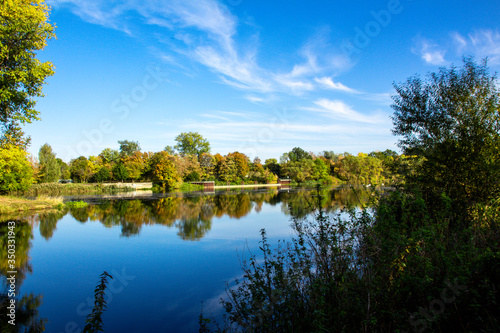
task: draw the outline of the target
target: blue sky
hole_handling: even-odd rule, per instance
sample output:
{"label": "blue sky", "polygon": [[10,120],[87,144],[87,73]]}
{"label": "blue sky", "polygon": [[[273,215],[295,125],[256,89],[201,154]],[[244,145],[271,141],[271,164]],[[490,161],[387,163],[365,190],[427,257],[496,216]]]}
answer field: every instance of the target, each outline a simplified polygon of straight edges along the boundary
{"label": "blue sky", "polygon": [[143,151],[160,151],[167,145],[174,145],[176,136],[181,132],[196,131],[209,140],[213,153],[243,152],[250,157],[275,158],[297,146],[316,153],[325,150],[355,153],[396,148],[397,138],[391,134],[391,97],[393,82],[402,82],[412,75],[436,71],[440,66],[461,65],[462,55],[472,55],[478,60],[488,56],[491,70],[500,70],[500,2],[496,0],[475,2],[467,1],[392,0],[386,1],[353,1],[167,0],[132,0],[124,1],[102,0],[53,0],[47,2],[52,6],[51,21],[57,25],[56,36],[38,56],[43,61],[53,61],[57,71],[44,88],[45,97],[36,104],[43,120],[25,126],[25,130],[32,138],[30,152],[36,155],[42,144],[49,143],[58,156],[66,161],[79,156],[97,155],[105,148],[118,149],[117,140],[139,141]]}

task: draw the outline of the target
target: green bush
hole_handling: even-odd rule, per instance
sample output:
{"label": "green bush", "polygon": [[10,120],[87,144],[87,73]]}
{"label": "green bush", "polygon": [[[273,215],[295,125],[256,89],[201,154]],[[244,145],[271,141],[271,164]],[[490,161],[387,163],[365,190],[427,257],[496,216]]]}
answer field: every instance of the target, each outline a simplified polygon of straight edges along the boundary
{"label": "green bush", "polygon": [[[243,277],[226,286],[227,298],[221,301],[226,313],[226,326],[220,331],[287,332],[392,332],[415,331],[440,332],[444,326],[448,332],[496,332],[500,322],[500,309],[498,305],[500,294],[500,231],[498,218],[499,206],[479,207],[471,228],[463,229],[458,221],[464,218],[455,214],[451,200],[443,194],[438,202],[427,202],[418,191],[408,192],[396,191],[379,202],[373,210],[350,211],[348,219],[336,214],[326,214],[319,207],[311,218],[292,218],[296,236],[291,242],[281,242],[272,250],[265,233],[262,229],[261,256],[252,255],[243,262]],[[200,322],[204,330],[208,330],[211,322],[202,316]],[[321,195],[316,206],[321,207]]]}
{"label": "green bush", "polygon": [[71,208],[83,208],[88,206],[88,203],[83,201],[72,201],[65,203],[66,207]]}
{"label": "green bush", "polygon": [[29,161],[28,161],[26,152],[22,149],[16,146],[8,145],[0,148],[0,193],[5,193],[15,191],[23,191],[30,187],[34,180],[34,174],[33,169]]}

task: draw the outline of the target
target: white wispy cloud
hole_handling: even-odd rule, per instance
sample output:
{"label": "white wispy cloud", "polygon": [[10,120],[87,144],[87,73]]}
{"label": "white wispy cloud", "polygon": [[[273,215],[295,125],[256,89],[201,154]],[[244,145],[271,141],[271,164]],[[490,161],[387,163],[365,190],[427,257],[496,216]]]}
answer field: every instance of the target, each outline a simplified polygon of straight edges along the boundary
{"label": "white wispy cloud", "polygon": [[246,112],[240,112],[224,111],[220,111],[220,113],[228,116],[232,116],[242,118],[249,119],[253,119],[256,117],[257,117],[254,113]]}
{"label": "white wispy cloud", "polygon": [[306,46],[301,52],[306,61],[301,64],[296,64],[288,75],[288,76],[293,77],[300,77],[305,76],[316,73],[320,70],[318,63],[317,56],[310,46]]}
{"label": "white wispy cloud", "polygon": [[244,97],[246,98],[246,99],[253,103],[262,103],[266,101],[264,98],[258,96],[252,95],[248,95]]}
{"label": "white wispy cloud", "polygon": [[136,0],[134,3],[134,9],[143,16],[148,19],[150,23],[161,22],[168,22],[171,28],[195,28],[208,34],[211,39],[217,39],[219,43],[224,44],[229,48],[232,41],[232,36],[236,33],[237,20],[224,6],[213,0],[176,0],[162,1],[146,0],[140,1]]}
{"label": "white wispy cloud", "polygon": [[[222,117],[209,117],[186,120],[181,128],[186,131],[195,130],[199,132],[218,148],[218,152],[224,154],[237,150],[246,154],[252,159],[256,156],[277,158],[283,153],[296,146],[298,142],[307,142],[307,146],[301,147],[307,150],[318,151],[329,148],[327,142],[336,142],[336,149],[342,149],[356,153],[360,151],[353,142],[361,140],[370,143],[374,149],[380,146],[392,146],[393,142],[387,143],[385,138],[389,131],[388,127],[380,123],[381,119],[375,116],[371,118],[360,114],[341,102],[337,104],[319,100],[315,111],[329,109],[330,117],[336,120],[319,123],[313,120],[309,121],[305,118],[297,118],[291,114],[287,115],[267,114],[251,114],[251,119],[242,119],[237,112],[233,117],[230,112],[217,111],[216,114]],[[352,123],[353,120],[357,122],[355,127]]]}
{"label": "white wispy cloud", "polygon": [[331,39],[329,27],[323,27],[313,34],[299,51],[299,55],[303,58],[302,62],[294,65],[291,71],[274,75],[274,80],[284,87],[290,89],[295,94],[301,94],[305,92],[315,90],[319,85],[324,87],[325,83],[332,89],[342,90],[351,92],[355,92],[342,84],[337,85],[330,79],[331,82],[325,82],[329,77],[323,77],[319,79],[317,77],[326,73],[332,73],[337,74],[351,68],[352,64],[349,58],[339,51],[334,48],[330,43]]}
{"label": "white wispy cloud", "polygon": [[412,52],[418,55],[426,62],[433,65],[442,65],[446,63],[445,56],[446,51],[441,48],[437,45],[423,38],[416,38],[416,46],[412,50]]}
{"label": "white wispy cloud", "polygon": [[252,59],[239,57],[234,50],[219,50],[211,46],[201,46],[196,48],[194,58],[201,63],[209,68],[217,74],[221,76],[222,81],[237,88],[261,92],[270,92],[274,91],[272,82],[266,80],[258,74],[262,71],[256,63]]}
{"label": "white wispy cloud", "polygon": [[[352,66],[350,59],[330,45],[329,27],[320,28],[296,53],[302,60],[292,65],[289,71],[264,69],[260,66],[257,57],[259,44],[257,34],[242,41],[238,35],[238,25],[249,23],[239,21],[222,2],[215,0],[170,0],[166,1],[148,0],[48,0],[61,7],[65,6],[77,15],[88,22],[120,30],[134,36],[141,34],[132,27],[137,27],[137,22],[131,19],[128,13],[136,12],[145,23],[165,30],[166,39],[159,31],[155,35],[158,40],[167,45],[170,52],[175,52],[182,57],[193,60],[205,66],[219,76],[222,82],[239,89],[262,93],[284,92],[297,95],[316,89],[318,86],[314,79],[319,76],[344,71]],[[179,64],[178,58],[174,63],[171,56],[165,58],[165,52],[158,50],[159,56],[171,64]],[[337,89],[347,91],[346,86],[337,86]]]}
{"label": "white wispy cloud", "polygon": [[95,0],[47,0],[48,5],[54,8],[67,7],[76,15],[87,22],[100,25],[125,32],[125,33],[132,35],[132,33],[128,26],[121,18],[125,12],[134,8],[129,1],[119,1],[113,0],[109,1]]}
{"label": "white wispy cloud", "polygon": [[452,32],[454,33],[451,33],[452,40],[455,45],[455,46],[457,53],[461,54],[466,49],[467,45],[467,40],[462,35],[457,32]]}
{"label": "white wispy cloud", "polygon": [[340,119],[356,122],[369,123],[379,123],[383,121],[380,116],[376,115],[372,116],[367,116],[360,113],[356,111],[350,106],[340,100],[331,100],[325,98],[314,101],[314,107],[309,107],[305,108],[306,110],[322,114],[322,115],[330,118],[339,120]]}
{"label": "white wispy cloud", "polygon": [[275,75],[274,78],[275,82],[276,82],[287,90],[289,90],[293,93],[299,95],[307,91],[314,90],[315,86],[310,82],[308,80],[286,75]]}
{"label": "white wispy cloud", "polygon": [[363,99],[379,103],[380,104],[388,106],[392,104],[393,102],[392,98],[391,97],[391,93],[387,92],[389,93],[376,93],[364,94],[360,97]]}
{"label": "white wispy cloud", "polygon": [[346,92],[349,93],[359,94],[360,92],[354,89],[350,88],[339,82],[334,82],[332,78],[330,77],[322,77],[320,78],[315,78],[314,80],[323,87],[329,89]]}
{"label": "white wispy cloud", "polygon": [[445,63],[444,56],[444,52],[442,51],[432,51],[430,52],[425,52],[422,54],[422,58],[428,63],[435,65],[441,65]]}
{"label": "white wispy cloud", "polygon": [[451,35],[456,47],[458,53],[462,54],[467,53],[473,55],[478,58],[483,58],[488,57],[490,63],[500,64],[500,31],[488,29],[477,30],[464,36],[457,32],[452,33]]}
{"label": "white wispy cloud", "polygon": [[490,64],[500,65],[500,30],[480,29],[466,34],[462,34],[458,32],[451,32],[446,40],[442,40],[439,44],[423,38],[417,37],[415,41],[416,46],[411,50],[416,54],[422,57],[427,63],[435,65],[441,65],[449,63],[445,58],[446,53],[450,56],[454,55],[459,57],[471,55],[478,59],[488,58]]}
{"label": "white wispy cloud", "polygon": [[200,117],[208,118],[213,119],[215,119],[219,121],[221,120],[224,121],[228,121],[229,119],[225,117],[215,114],[209,113],[211,114],[204,113],[199,115],[201,116]]}

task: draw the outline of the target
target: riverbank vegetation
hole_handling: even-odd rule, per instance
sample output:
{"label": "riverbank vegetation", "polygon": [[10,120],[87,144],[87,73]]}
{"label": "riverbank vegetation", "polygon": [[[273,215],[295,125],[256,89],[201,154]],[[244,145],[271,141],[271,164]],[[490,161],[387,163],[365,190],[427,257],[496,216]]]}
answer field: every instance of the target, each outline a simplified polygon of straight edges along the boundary
{"label": "riverbank vegetation", "polygon": [[35,200],[31,200],[17,197],[4,196],[0,196],[0,215],[34,212],[50,209],[60,209],[63,207],[63,203],[62,198],[58,197],[55,198],[51,197],[39,197]]}
{"label": "riverbank vegetation", "polygon": [[[303,218],[314,210],[317,192],[307,189],[296,189],[289,191],[270,190],[260,191],[229,191],[220,195],[189,195],[178,193],[154,200],[128,199],[107,199],[97,204],[87,204],[81,201],[70,202],[64,203],[64,209],[51,212],[47,211],[26,217],[33,224],[39,224],[42,236],[48,240],[53,234],[59,221],[68,213],[79,222],[99,221],[107,227],[120,226],[122,231],[121,237],[127,237],[139,235],[143,227],[149,225],[159,225],[171,228],[177,228],[179,237],[184,240],[198,240],[211,230],[213,220],[225,216],[236,219],[243,218],[254,210],[260,211],[265,204],[274,205],[281,205],[283,212],[287,215]],[[324,211],[331,212],[368,203],[374,196],[373,189],[345,187],[322,188],[319,193],[322,197],[321,206]],[[0,215],[0,221],[5,220],[4,215]],[[19,214],[16,219],[20,218]]]}
{"label": "riverbank vegetation", "polygon": [[57,210],[66,205],[73,205],[68,201],[64,206],[62,196],[81,195],[90,195],[113,194],[130,191],[132,189],[125,187],[118,187],[113,185],[107,186],[100,184],[69,184],[45,183],[43,184],[36,184],[23,191],[11,191],[8,196],[0,196],[0,215],[4,216],[6,215],[20,213],[34,213],[40,211],[55,209]]}
{"label": "riverbank vegetation", "polygon": [[[139,143],[125,140],[120,142],[120,150],[106,148],[97,156],[80,156],[67,164],[58,158],[47,143],[41,147],[38,159],[29,158],[23,150],[10,147],[0,148],[0,162],[6,171],[0,178],[0,190],[4,193],[20,193],[24,195],[48,194],[55,195],[78,192],[99,192],[105,189],[100,186],[63,186],[55,182],[70,179],[72,183],[85,184],[100,184],[104,182],[153,182],[156,189],[165,191],[190,188],[187,183],[201,181],[214,181],[216,185],[243,185],[276,183],[281,178],[289,179],[295,184],[310,183],[333,184],[394,184],[399,183],[416,162],[414,156],[399,155],[391,150],[354,155],[347,153],[337,154],[331,151],[324,151],[318,154],[308,152],[297,146],[277,159],[267,159],[264,163],[257,157],[252,161],[243,153],[235,152],[224,155],[218,154],[212,155],[204,149],[199,155],[176,151],[171,146],[160,152],[141,152]],[[183,139],[187,136],[202,137],[197,133],[183,133]],[[183,149],[190,152],[194,149]]]}
{"label": "riverbank vegetation", "polygon": [[40,213],[44,213],[47,217],[52,213],[59,215],[66,208],[80,208],[87,207],[88,203],[81,201],[69,201],[64,204],[62,197],[54,197],[40,196],[34,199],[29,199],[18,197],[4,196],[0,196],[0,222],[7,219],[7,217],[13,217],[17,219],[22,216],[26,216]]}
{"label": "riverbank vegetation", "polygon": [[489,74],[486,62],[478,65],[471,59],[465,59],[461,70],[454,67],[430,74],[426,80],[416,77],[395,86],[394,106],[394,133],[401,136],[400,146],[407,155],[421,157],[420,161],[390,195],[381,198],[371,210],[349,211],[349,218],[327,213],[320,207],[309,217],[292,219],[296,235],[292,242],[271,246],[262,230],[261,253],[243,261],[243,277],[227,285],[227,296],[220,301],[226,313],[225,325],[212,327],[213,321],[200,315],[200,333],[214,329],[219,332],[245,331],[264,332],[497,332],[500,324],[500,172],[500,97],[497,77]]}
{"label": "riverbank vegetation", "polygon": [[126,187],[121,187],[117,185],[109,184],[104,185],[99,183],[93,184],[88,184],[80,183],[76,184],[72,183],[65,184],[57,183],[43,183],[41,184],[35,184],[23,191],[9,192],[12,194],[25,197],[49,196],[54,197],[60,196],[83,195],[115,194],[114,193],[131,191],[133,189]]}

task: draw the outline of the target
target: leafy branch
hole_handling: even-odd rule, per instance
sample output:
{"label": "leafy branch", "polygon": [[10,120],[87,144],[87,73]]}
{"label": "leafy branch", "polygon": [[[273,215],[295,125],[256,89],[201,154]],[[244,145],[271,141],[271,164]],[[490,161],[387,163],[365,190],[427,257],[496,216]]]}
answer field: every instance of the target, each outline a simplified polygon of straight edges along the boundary
{"label": "leafy branch", "polygon": [[103,330],[102,317],[103,312],[106,308],[106,302],[104,298],[106,289],[106,285],[108,284],[108,277],[112,279],[114,278],[111,275],[105,271],[100,275],[100,282],[95,289],[94,293],[95,295],[95,300],[91,315],[90,313],[85,322],[87,323],[84,328],[83,333],[95,333]]}

